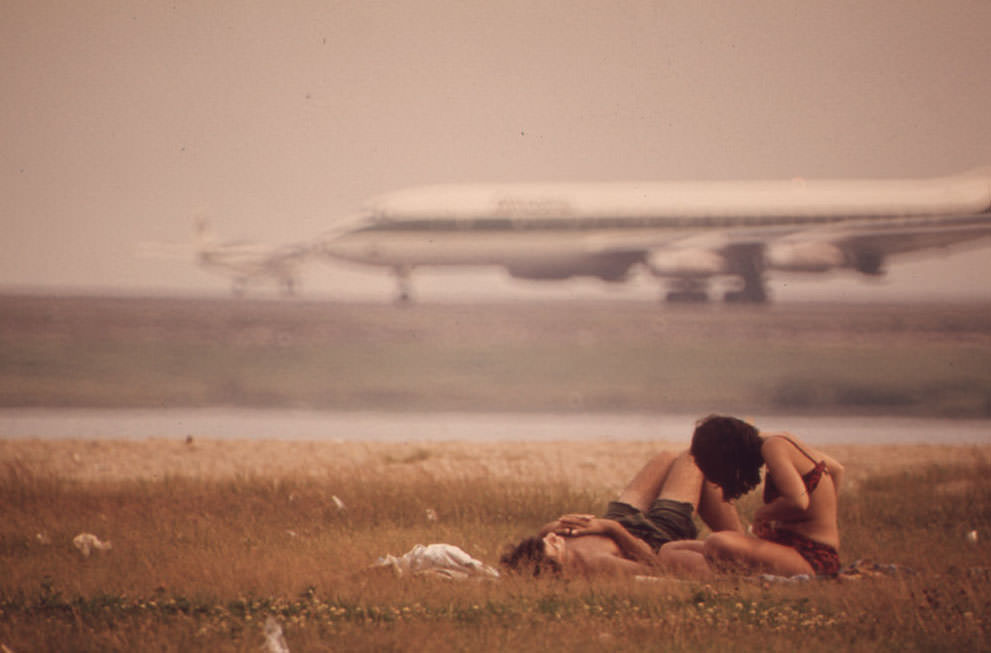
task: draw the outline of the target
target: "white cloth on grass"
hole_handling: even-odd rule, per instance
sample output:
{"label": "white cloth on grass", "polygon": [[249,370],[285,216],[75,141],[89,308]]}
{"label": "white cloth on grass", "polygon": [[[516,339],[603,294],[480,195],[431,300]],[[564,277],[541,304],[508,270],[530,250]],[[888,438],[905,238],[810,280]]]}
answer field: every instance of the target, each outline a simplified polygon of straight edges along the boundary
{"label": "white cloth on grass", "polygon": [[418,543],[408,552],[398,557],[389,554],[380,558],[371,566],[376,567],[392,567],[398,576],[433,576],[455,580],[478,579],[494,579],[499,577],[499,571],[472,557],[457,546],[443,543],[435,543],[425,546]]}

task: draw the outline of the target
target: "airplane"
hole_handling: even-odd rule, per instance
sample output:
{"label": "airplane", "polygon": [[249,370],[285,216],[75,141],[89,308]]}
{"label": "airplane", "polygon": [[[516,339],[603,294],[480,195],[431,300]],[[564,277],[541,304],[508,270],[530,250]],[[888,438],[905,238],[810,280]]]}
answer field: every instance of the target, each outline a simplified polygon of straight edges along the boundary
{"label": "airplane", "polygon": [[614,283],[623,282],[638,265],[666,284],[668,302],[707,302],[710,282],[725,277],[736,281],[737,287],[725,293],[725,302],[763,303],[769,300],[764,278],[768,272],[818,273],[846,269],[873,276],[881,275],[890,256],[970,242],[991,234],[991,167],[956,175],[925,179],[800,179],[779,180],[437,185],[396,191],[370,201],[362,212],[320,239],[314,250],[329,258],[391,268],[398,282],[398,302],[410,301],[410,275],[415,268],[438,266],[500,266],[515,278],[548,281],[590,276]]}
{"label": "airplane", "polygon": [[217,242],[205,220],[198,220],[196,227],[198,244],[197,261],[203,268],[232,278],[232,293],[237,296],[243,295],[248,285],[273,281],[280,286],[284,295],[293,296],[298,288],[299,268],[304,260],[311,255],[312,244],[269,245],[245,241]]}
{"label": "airplane", "polygon": [[194,249],[197,263],[206,270],[232,278],[232,293],[236,296],[243,296],[248,286],[274,282],[281,287],[282,294],[288,296],[294,295],[298,287],[299,269],[304,260],[312,254],[313,244],[269,245],[245,241],[218,242],[205,219],[200,218],[195,221],[195,239],[193,244],[147,243],[139,244],[139,255],[146,257],[172,257],[181,252],[187,256],[190,248]]}

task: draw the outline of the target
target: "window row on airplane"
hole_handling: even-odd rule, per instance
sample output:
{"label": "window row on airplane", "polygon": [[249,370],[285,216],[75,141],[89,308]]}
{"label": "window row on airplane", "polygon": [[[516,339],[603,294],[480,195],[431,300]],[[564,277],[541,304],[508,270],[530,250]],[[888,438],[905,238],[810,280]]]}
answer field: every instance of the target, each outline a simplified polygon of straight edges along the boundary
{"label": "window row on airplane", "polygon": [[953,224],[962,226],[987,221],[987,214],[959,216],[930,215],[926,216],[832,215],[783,215],[690,216],[546,217],[487,217],[426,219],[380,218],[356,231],[395,232],[429,231],[441,232],[554,231],[645,230],[694,228],[721,229],[756,227],[823,226],[868,221],[874,226],[883,226],[887,228],[941,226]]}

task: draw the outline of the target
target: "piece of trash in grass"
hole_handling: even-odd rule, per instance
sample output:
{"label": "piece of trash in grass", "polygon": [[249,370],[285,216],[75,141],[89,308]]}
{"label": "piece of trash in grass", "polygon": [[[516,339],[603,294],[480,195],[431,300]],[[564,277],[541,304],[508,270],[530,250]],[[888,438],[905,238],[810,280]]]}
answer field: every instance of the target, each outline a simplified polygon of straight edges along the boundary
{"label": "piece of trash in grass", "polygon": [[438,521],[438,515],[435,510],[431,508],[427,508],[425,511],[425,515],[427,520],[433,522]]}
{"label": "piece of trash in grass", "polygon": [[289,653],[289,648],[285,640],[282,629],[278,622],[269,614],[264,624],[264,632],[266,640],[265,647],[268,653]]}
{"label": "piece of trash in grass", "polygon": [[98,550],[103,551],[112,549],[112,543],[109,541],[105,542],[100,540],[97,536],[91,533],[81,533],[73,538],[73,544],[85,558],[90,556],[92,550]]}
{"label": "piece of trash in grass", "polygon": [[332,495],[331,499],[339,511],[342,511],[346,509],[344,502],[336,495]]}
{"label": "piece of trash in grass", "polygon": [[407,554],[397,557],[390,554],[379,558],[370,568],[391,568],[397,577],[416,576],[426,576],[452,580],[492,580],[500,577],[499,571],[475,559],[457,546],[444,543],[436,543],[425,546],[417,543]]}

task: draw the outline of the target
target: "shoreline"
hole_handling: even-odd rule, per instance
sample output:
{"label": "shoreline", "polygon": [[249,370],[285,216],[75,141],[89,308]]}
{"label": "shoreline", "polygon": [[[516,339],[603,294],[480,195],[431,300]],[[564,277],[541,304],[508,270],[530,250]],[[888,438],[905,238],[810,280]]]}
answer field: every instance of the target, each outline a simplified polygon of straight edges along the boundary
{"label": "shoreline", "polygon": [[[634,441],[681,441],[703,413],[637,412],[557,412],[391,411],[378,410],[326,411],[303,409],[269,409],[224,407],[148,409],[142,408],[23,408],[0,408],[0,437],[8,439],[138,441],[150,438],[165,439],[254,440],[324,442],[379,442],[383,443],[464,441],[469,442],[540,442],[609,440],[618,443]],[[952,445],[991,444],[991,421],[986,418],[946,418],[873,415],[783,414],[746,413],[743,417],[764,431],[790,431],[811,445],[860,444],[886,445],[935,443]]]}

